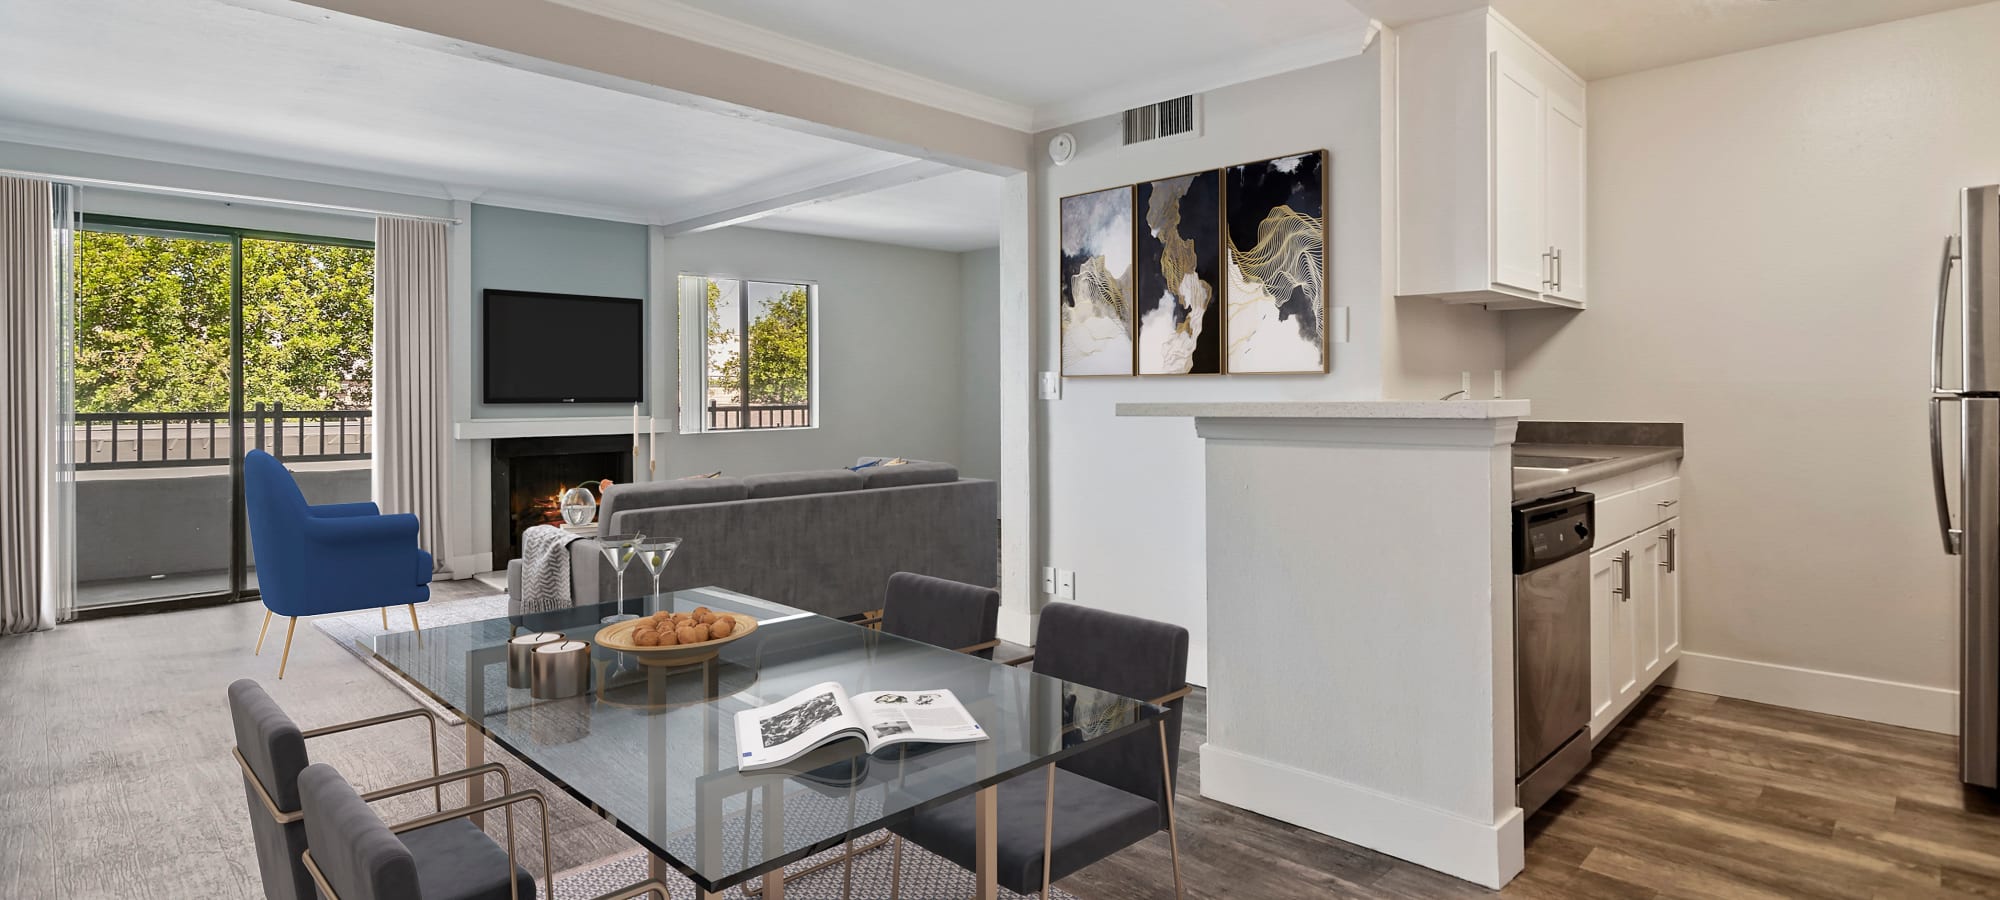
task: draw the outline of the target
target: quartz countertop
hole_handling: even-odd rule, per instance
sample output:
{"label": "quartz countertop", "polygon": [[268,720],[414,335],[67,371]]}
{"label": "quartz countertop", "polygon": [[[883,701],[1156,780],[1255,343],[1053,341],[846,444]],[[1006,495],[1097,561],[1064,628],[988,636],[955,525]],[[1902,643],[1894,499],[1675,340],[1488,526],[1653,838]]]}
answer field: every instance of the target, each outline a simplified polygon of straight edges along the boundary
{"label": "quartz countertop", "polygon": [[1529,414],[1529,401],[1522,399],[1494,400],[1418,401],[1392,400],[1344,401],[1179,402],[1131,402],[1116,404],[1117,416],[1224,418],[1416,419],[1451,420],[1519,418]]}
{"label": "quartz countertop", "polygon": [[1548,456],[1603,457],[1600,461],[1577,466],[1562,472],[1515,479],[1512,495],[1515,500],[1531,499],[1683,457],[1684,447],[1678,446],[1636,445],[1515,443],[1513,447],[1516,456]]}

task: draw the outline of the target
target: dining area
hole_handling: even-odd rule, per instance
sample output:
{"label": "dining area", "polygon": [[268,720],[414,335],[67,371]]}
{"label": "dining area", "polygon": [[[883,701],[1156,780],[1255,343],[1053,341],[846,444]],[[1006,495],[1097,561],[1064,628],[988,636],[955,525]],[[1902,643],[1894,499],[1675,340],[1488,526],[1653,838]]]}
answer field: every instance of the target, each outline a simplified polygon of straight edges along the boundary
{"label": "dining area", "polygon": [[[1174,892],[1181,893],[1174,797],[1188,649],[1184,628],[1069,604],[1047,606],[1032,653],[997,641],[998,592],[987,588],[902,572],[890,579],[874,617],[842,621],[714,586],[381,634],[360,647],[425,703],[407,712],[303,732],[269,695],[247,678],[230,687],[231,715],[262,879],[268,896],[356,898],[683,897],[1065,897],[1056,881],[1162,832],[1172,844]],[[868,753],[866,740],[832,740],[777,765],[745,769],[737,718],[825,682],[853,693],[950,692],[984,737],[960,743],[893,743]],[[394,787],[363,791],[340,776],[340,759],[315,753],[309,739],[404,720],[430,721],[433,766]],[[630,858],[583,873],[554,871],[547,828],[550,804],[577,805],[603,819],[636,848]],[[735,625],[726,638],[662,647],[632,643],[635,627],[699,616]],[[369,806],[377,798],[434,795],[432,812],[392,822]],[[440,759],[435,734],[463,723],[463,759]],[[512,788],[509,769],[525,768],[549,789]]]}

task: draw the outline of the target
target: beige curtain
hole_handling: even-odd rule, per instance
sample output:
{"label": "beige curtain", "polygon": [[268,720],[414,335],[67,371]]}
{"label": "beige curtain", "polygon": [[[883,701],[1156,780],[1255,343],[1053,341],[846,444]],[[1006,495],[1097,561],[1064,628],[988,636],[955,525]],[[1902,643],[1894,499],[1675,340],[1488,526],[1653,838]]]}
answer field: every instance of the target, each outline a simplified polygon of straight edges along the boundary
{"label": "beige curtain", "polygon": [[56,255],[52,185],[46,181],[0,176],[0,634],[15,634],[48,627],[52,616],[44,609],[53,475],[53,417],[56,411]]}
{"label": "beige curtain", "polygon": [[444,570],[450,554],[445,527],[449,413],[446,388],[447,266],[447,229],[443,223],[386,217],[376,219],[374,420],[377,424],[374,480],[376,500],[385,513],[415,513],[420,519],[419,543],[433,554],[437,569]]}

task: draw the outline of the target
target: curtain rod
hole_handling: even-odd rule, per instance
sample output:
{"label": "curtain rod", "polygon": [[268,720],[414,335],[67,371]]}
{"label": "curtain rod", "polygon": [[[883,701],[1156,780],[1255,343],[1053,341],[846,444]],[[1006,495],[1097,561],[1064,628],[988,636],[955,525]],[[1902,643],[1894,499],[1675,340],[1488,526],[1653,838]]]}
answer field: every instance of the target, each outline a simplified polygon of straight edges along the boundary
{"label": "curtain rod", "polygon": [[394,217],[456,225],[463,221],[457,218],[421,215],[359,207],[187,188],[7,169],[0,169],[0,175],[37,179],[86,186],[178,195],[229,202],[240,202],[298,208],[364,217]]}

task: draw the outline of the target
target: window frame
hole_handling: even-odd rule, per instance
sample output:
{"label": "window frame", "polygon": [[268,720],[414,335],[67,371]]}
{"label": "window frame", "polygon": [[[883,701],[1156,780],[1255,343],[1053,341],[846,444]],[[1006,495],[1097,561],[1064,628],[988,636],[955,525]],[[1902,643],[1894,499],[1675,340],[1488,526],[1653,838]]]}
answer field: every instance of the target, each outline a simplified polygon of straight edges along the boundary
{"label": "window frame", "polygon": [[[679,340],[682,359],[678,392],[681,401],[678,434],[747,434],[812,430],[821,427],[819,321],[820,284],[810,279],[759,277],[683,271],[678,274],[675,290],[679,299]],[[737,294],[737,351],[742,362],[737,386],[741,421],[748,422],[751,408],[749,385],[750,366],[749,329],[754,317],[749,295],[752,284],[805,288],[807,324],[806,369],[807,379],[806,424],[758,427],[714,428],[709,395],[709,346],[706,285],[712,282],[735,282]]]}

